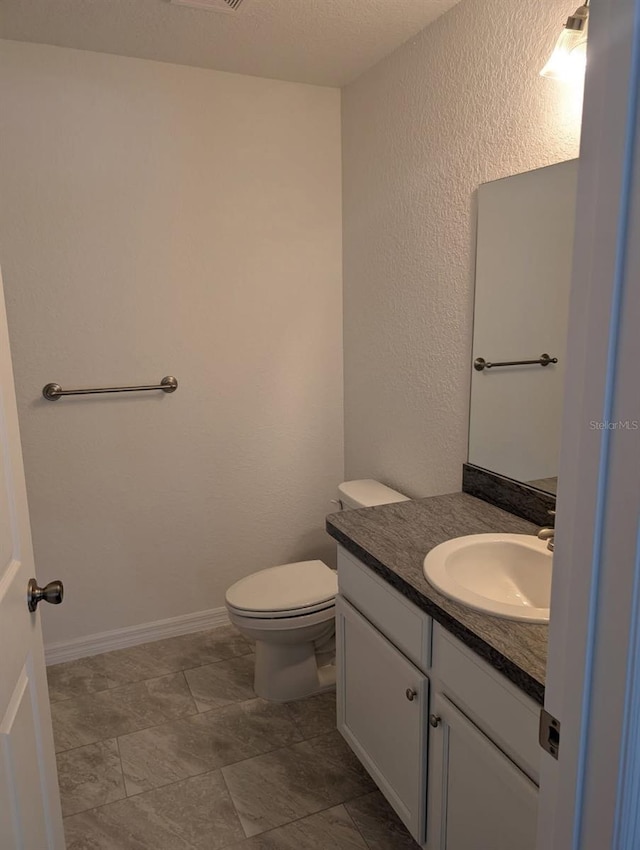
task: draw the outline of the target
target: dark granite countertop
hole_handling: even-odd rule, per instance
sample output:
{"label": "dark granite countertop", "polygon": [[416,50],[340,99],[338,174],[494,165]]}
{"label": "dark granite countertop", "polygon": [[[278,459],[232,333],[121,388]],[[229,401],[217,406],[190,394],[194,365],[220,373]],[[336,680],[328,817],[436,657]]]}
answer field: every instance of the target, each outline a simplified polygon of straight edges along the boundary
{"label": "dark granite countertop", "polygon": [[422,571],[423,558],[435,546],[454,537],[484,532],[536,533],[537,527],[526,521],[464,492],[332,514],[327,519],[327,531],[340,544],[477,653],[539,703],[543,704],[547,650],[548,626],[504,619],[473,610],[445,597],[427,582]]}

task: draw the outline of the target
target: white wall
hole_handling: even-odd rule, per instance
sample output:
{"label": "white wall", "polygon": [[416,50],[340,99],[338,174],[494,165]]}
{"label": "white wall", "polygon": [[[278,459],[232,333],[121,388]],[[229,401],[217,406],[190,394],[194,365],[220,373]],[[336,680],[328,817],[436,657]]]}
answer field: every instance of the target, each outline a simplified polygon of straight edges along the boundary
{"label": "white wall", "polygon": [[[322,528],[329,501],[343,474],[339,91],[52,47],[4,42],[1,49],[0,254],[6,290],[36,556],[40,580],[63,579],[67,590],[65,605],[43,613],[48,643],[224,605],[225,588],[240,576],[272,564],[312,556],[330,556],[332,547]],[[175,394],[88,397],[47,402],[39,394],[49,380],[71,387],[155,382],[167,373],[176,375],[181,385]]]}
{"label": "white wall", "polygon": [[527,0],[465,0],[343,91],[343,172],[345,355],[345,444],[347,477],[377,477],[411,495],[427,495],[460,489],[462,463],[467,456],[475,223],[475,191],[480,183],[574,157],[578,153],[581,93],[538,75],[575,0],[532,3]]}

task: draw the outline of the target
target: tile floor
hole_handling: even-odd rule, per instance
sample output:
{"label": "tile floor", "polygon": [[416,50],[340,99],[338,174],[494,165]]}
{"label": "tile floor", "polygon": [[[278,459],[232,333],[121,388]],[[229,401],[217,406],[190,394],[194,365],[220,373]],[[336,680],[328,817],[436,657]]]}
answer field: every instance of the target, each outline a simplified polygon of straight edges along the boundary
{"label": "tile floor", "polygon": [[257,699],[252,688],[253,666],[252,646],[230,625],[209,631],[177,637],[50,667],[48,672],[61,794],[68,850],[340,850],[414,850],[418,848],[335,729],[335,696],[328,693],[283,705]]}

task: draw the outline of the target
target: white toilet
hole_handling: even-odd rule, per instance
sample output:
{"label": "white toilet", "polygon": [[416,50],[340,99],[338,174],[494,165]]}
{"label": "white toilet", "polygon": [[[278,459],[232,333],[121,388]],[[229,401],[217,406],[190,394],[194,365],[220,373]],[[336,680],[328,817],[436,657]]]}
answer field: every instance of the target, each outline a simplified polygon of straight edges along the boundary
{"label": "white toilet", "polygon": [[[260,697],[277,702],[293,700],[331,689],[335,686],[335,599],[338,589],[336,572],[318,559],[277,566],[262,570],[238,581],[227,590],[225,601],[230,620],[241,632],[256,643],[254,690]],[[367,479],[342,483],[338,488],[339,502],[342,509],[369,507],[408,500],[405,496],[376,481]]]}

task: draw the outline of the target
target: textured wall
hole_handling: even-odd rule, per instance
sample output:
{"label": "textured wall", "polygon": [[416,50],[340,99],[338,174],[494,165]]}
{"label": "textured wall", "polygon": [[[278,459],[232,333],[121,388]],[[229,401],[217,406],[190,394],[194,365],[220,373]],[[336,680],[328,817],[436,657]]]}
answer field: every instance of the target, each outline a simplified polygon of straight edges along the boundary
{"label": "textured wall", "polygon": [[[340,100],[338,91],[51,47],[4,42],[0,52],[0,252],[6,291],[36,557],[40,579],[63,578],[68,589],[64,607],[44,612],[47,641],[57,641],[223,605],[225,588],[234,580],[261,567],[310,556],[329,556],[333,548],[322,527],[343,471],[341,329]],[[155,382],[169,372],[181,381],[177,393],[70,398],[51,403],[39,397],[43,384],[55,380],[67,387]]]}
{"label": "textured wall", "polygon": [[465,0],[343,91],[343,178],[345,353],[345,444],[347,477],[372,476],[415,496],[458,490],[467,449],[475,226],[475,191],[480,183],[574,157],[578,152],[581,93],[537,75],[574,3],[561,0],[531,3],[526,0]]}

